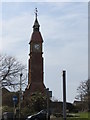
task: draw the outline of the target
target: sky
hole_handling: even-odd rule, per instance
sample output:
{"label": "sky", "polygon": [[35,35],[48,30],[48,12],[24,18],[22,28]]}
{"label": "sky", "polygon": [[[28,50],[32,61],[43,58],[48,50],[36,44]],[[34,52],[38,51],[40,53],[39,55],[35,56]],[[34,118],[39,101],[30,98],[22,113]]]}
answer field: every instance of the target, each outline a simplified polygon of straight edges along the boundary
{"label": "sky", "polygon": [[24,64],[26,64],[28,69],[29,50],[30,48],[29,43],[31,35],[33,30],[32,27],[34,23],[35,17],[34,10],[37,6],[38,10],[38,19],[40,26],[40,31],[42,35],[44,41],[43,46],[44,68],[44,80],[45,86],[51,90],[54,97],[60,101],[64,100],[63,99],[63,91],[62,70],[66,70],[66,93],[67,102],[73,102],[77,93],[77,88],[80,84],[80,82],[88,79],[88,2],[72,2],[74,1],[66,2],[24,2],[3,2],[6,0],[3,0],[1,7],[2,7],[2,21],[0,18],[0,23],[2,23],[2,30],[0,33],[0,49],[1,53],[6,54],[13,56],[15,56],[18,60]]}

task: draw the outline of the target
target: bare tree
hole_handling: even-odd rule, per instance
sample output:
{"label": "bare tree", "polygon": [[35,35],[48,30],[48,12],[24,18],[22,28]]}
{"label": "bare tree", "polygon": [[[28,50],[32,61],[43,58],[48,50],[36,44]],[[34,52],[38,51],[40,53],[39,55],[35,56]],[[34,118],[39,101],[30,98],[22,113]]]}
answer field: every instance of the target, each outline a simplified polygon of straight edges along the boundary
{"label": "bare tree", "polygon": [[22,72],[23,77],[22,75],[22,83],[25,83],[26,77],[26,66],[17,61],[14,57],[6,55],[0,55],[0,87],[3,87],[8,86],[9,89],[15,88],[14,89],[18,87],[20,83],[20,75]]}
{"label": "bare tree", "polygon": [[89,87],[88,80],[84,81],[82,81],[78,87],[77,89],[77,93],[78,93],[76,97],[74,98],[76,99],[82,102],[81,103],[80,105],[82,110],[88,109],[88,105],[89,101],[88,102],[89,98],[88,100],[89,96],[89,94],[88,87]]}
{"label": "bare tree", "polygon": [[82,81],[78,87],[77,89],[77,93],[78,93],[76,97],[76,99],[80,100],[81,101],[85,100],[84,99],[84,97],[88,92],[88,88],[87,81]]}

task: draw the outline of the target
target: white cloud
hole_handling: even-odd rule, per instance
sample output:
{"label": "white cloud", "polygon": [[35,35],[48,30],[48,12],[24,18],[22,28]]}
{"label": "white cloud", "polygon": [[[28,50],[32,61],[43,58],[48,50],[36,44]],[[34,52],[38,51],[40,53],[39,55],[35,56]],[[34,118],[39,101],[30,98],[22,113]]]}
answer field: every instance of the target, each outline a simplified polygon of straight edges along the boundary
{"label": "white cloud", "polygon": [[[45,71],[46,69],[45,76],[46,83],[52,88],[54,92],[52,93],[58,97],[56,98],[60,98],[60,97],[58,93],[61,91],[60,84],[61,84],[60,79],[60,74],[59,74],[64,68],[67,70],[68,76],[67,87],[68,101],[73,101],[74,97],[75,97],[76,89],[78,86],[80,81],[87,79],[88,67],[88,28],[87,19],[87,15],[84,14],[79,12],[79,13],[77,12],[73,14],[73,12],[69,13],[66,14],[68,15],[62,15],[59,17],[58,15],[56,18],[52,19],[53,18],[49,16],[41,17],[45,19],[46,18],[45,24],[43,22],[42,31],[44,31],[45,43],[45,49],[44,47],[45,54]],[[46,29],[48,30],[45,30],[45,25],[46,25]],[[70,91],[72,88],[72,94]],[[75,83],[74,85],[72,84]],[[57,90],[56,88],[57,86]],[[55,94],[56,92],[57,94]]]}
{"label": "white cloud", "polygon": [[[44,16],[43,11],[44,10],[40,7],[42,11],[41,16],[40,14],[38,19],[39,19],[41,27],[41,34],[43,35],[44,41],[44,54],[45,60],[44,58],[45,64],[45,83],[53,92],[53,93],[56,97],[61,99],[61,97],[58,92],[62,92],[61,87],[62,83],[61,82],[60,74],[63,68],[64,70],[64,67],[67,71],[68,76],[67,74],[68,79],[67,86],[68,100],[71,101],[73,100],[76,93],[76,88],[81,80],[87,77],[87,41],[87,26],[88,28],[87,21],[87,13],[85,8],[85,13],[82,12],[82,9],[86,7],[85,6],[80,4],[80,11],[79,9],[79,5],[73,8],[71,5],[71,8],[65,6],[67,6],[71,4],[66,5],[66,2],[64,7],[64,4],[60,4],[60,6],[59,7],[55,4],[53,10],[53,4],[51,4],[51,10],[47,12],[47,9]],[[29,51],[29,45],[28,45],[30,38],[31,32],[32,34],[33,17],[30,13],[23,11],[21,12],[23,13],[18,16],[13,17],[3,20],[3,37],[2,35],[3,42],[2,40],[3,48],[3,52],[17,56],[18,59],[24,63],[27,64]],[[76,85],[73,85],[73,81],[75,81]],[[72,93],[71,94],[70,89],[72,89]],[[76,11],[74,9],[78,8]],[[56,13],[56,14],[53,13],[57,12]],[[44,5],[43,3],[42,6]],[[63,12],[62,14],[60,13]]]}
{"label": "white cloud", "polygon": [[2,0],[2,2],[88,2],[90,0],[12,0],[14,1],[10,0]]}
{"label": "white cloud", "polygon": [[20,49],[21,48],[21,50],[23,46],[21,46],[19,45],[21,44],[21,45],[24,43],[28,43],[26,44],[28,45],[30,37],[31,29],[32,24],[31,26],[31,24],[33,20],[32,19],[33,17],[29,15],[22,15],[24,16],[19,16],[6,21],[3,21],[3,37],[2,35],[3,42],[2,40],[3,44],[3,48],[6,52],[7,51],[7,47],[9,52],[18,47],[20,46]]}
{"label": "white cloud", "polygon": [[0,51],[2,51],[2,4],[0,2]]}

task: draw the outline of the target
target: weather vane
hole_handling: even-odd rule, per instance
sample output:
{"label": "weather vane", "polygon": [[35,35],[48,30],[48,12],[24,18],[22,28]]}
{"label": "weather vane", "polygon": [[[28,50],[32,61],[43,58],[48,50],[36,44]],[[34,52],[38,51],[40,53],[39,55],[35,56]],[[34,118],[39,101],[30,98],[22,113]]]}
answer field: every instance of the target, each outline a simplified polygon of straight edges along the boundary
{"label": "weather vane", "polygon": [[35,13],[37,19],[37,15],[38,11],[37,8],[35,8]]}

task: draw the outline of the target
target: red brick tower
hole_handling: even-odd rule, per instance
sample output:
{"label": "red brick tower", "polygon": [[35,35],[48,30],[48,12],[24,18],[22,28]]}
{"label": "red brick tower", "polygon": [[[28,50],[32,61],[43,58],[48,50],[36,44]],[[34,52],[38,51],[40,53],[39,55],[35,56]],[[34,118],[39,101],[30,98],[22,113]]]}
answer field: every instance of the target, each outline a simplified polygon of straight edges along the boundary
{"label": "red brick tower", "polygon": [[43,60],[42,53],[43,55],[42,48],[43,39],[39,30],[40,25],[39,24],[37,18],[37,9],[35,15],[36,13],[36,16],[35,21],[33,27],[33,32],[31,36],[30,43],[29,42],[30,46],[30,52],[29,57],[30,55],[29,64],[28,62],[29,67],[27,68],[29,68],[28,72],[29,70],[28,77],[28,86],[26,90],[27,91],[28,89],[28,93],[32,94],[33,93],[39,91],[39,92],[43,92],[45,91],[45,87],[43,81]]}

